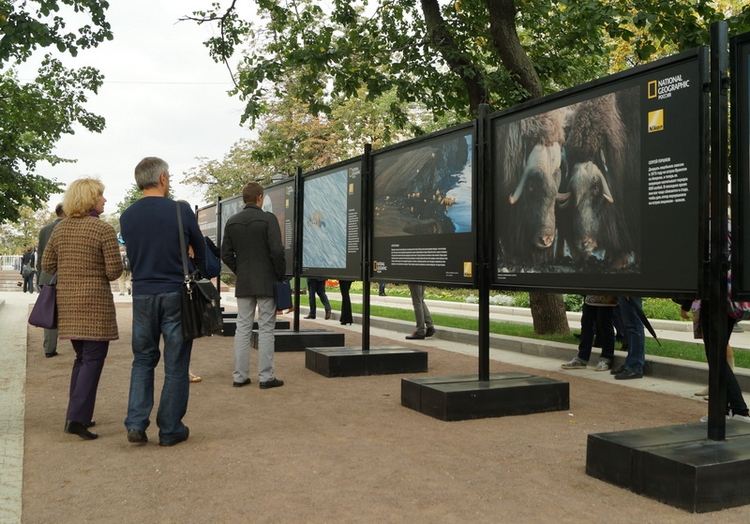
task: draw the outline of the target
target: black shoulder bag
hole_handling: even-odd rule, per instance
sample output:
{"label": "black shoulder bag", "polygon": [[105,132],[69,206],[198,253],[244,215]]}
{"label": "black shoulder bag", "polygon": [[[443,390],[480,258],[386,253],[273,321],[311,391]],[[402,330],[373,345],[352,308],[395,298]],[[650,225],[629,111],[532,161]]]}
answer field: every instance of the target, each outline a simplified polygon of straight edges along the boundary
{"label": "black shoulder bag", "polygon": [[223,324],[220,306],[220,297],[218,291],[211,281],[201,277],[199,272],[191,274],[188,269],[187,252],[184,237],[183,225],[179,203],[175,202],[176,206],[184,279],[181,289],[181,320],[183,339],[188,340],[223,333]]}

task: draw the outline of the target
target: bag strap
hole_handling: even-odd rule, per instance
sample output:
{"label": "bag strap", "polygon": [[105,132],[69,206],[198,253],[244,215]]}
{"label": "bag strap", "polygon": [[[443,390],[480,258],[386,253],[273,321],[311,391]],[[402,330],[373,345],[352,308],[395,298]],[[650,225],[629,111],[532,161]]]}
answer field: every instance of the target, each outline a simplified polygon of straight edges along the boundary
{"label": "bag strap", "polygon": [[190,280],[190,276],[188,268],[186,252],[186,247],[184,237],[183,225],[180,207],[180,202],[175,201],[177,215],[178,229],[180,242],[181,252],[183,267],[184,276],[186,281]]}

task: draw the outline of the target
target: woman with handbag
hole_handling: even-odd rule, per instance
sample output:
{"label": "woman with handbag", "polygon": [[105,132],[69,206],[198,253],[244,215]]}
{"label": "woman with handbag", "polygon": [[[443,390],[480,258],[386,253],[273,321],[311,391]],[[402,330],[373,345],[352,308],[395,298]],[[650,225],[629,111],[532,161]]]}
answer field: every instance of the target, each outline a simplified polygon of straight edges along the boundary
{"label": "woman with handbag", "polygon": [[55,228],[43,255],[42,268],[48,274],[57,274],[58,337],[71,340],[76,356],[72,368],[68,406],[64,431],[87,440],[95,439],[98,435],[90,431],[99,380],[108,351],[109,341],[118,339],[116,315],[110,282],[115,280],[124,272],[116,232],[112,226],[99,219],[106,201],[103,195],[104,186],[98,179],[82,178],[71,183],[64,196],[63,206],[68,217]]}

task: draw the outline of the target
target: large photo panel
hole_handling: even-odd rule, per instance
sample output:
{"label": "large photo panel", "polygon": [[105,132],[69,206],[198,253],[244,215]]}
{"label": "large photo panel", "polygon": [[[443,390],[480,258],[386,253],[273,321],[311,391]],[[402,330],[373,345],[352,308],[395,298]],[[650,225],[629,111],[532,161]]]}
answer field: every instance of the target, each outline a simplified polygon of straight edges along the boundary
{"label": "large photo panel", "polygon": [[285,250],[286,275],[290,276],[294,274],[293,268],[294,258],[295,205],[295,192],[294,179],[292,178],[265,187],[262,209],[275,215],[279,223],[282,240]]}
{"label": "large photo panel", "polygon": [[731,107],[732,111],[731,118],[732,129],[730,149],[732,153],[731,180],[732,184],[731,214],[732,248],[732,292],[737,299],[750,300],[750,240],[750,32],[730,39],[731,57]]}
{"label": "large photo panel", "polygon": [[494,287],[574,292],[591,290],[654,296],[694,296],[698,289],[700,181],[707,175],[706,102],[703,86],[707,71],[707,51],[704,47],[624,72],[503,112],[490,116],[491,172],[494,196],[493,223]]}
{"label": "large photo panel", "polygon": [[196,215],[199,226],[203,235],[209,237],[214,243],[218,245],[217,228],[217,211],[218,207],[217,204],[211,204],[197,210]]}
{"label": "large photo panel", "polygon": [[362,252],[361,231],[362,181],[361,170],[362,158],[358,157],[302,176],[303,213],[302,228],[302,276],[313,276],[346,280],[361,280],[361,256]]}
{"label": "large photo panel", "polygon": [[219,240],[222,241],[225,226],[229,218],[243,209],[244,203],[241,195],[235,195],[225,199],[221,199],[218,204],[219,210],[218,212],[220,220],[219,229],[220,236]]}
{"label": "large photo panel", "polygon": [[407,142],[372,152],[372,259],[371,276],[376,281],[404,282],[413,281],[448,285],[471,286],[475,284],[474,265],[476,254],[475,201],[474,193],[475,181],[474,149],[476,141],[475,122],[452,128]]}

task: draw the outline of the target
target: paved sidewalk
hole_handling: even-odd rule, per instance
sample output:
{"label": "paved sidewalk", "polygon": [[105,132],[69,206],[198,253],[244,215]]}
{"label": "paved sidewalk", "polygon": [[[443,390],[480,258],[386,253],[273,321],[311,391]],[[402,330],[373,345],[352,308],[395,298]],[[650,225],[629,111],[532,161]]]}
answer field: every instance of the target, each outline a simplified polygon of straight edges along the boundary
{"label": "paved sidewalk", "polygon": [[2,372],[0,394],[0,524],[21,522],[21,504],[23,473],[25,380],[26,374],[26,336],[28,312],[28,304],[33,303],[37,295],[17,292],[0,293],[0,368]]}
{"label": "paved sidewalk", "polygon": [[[39,296],[12,292],[0,294],[0,361],[3,373],[0,391],[0,484],[0,524],[21,522],[24,448],[24,417],[28,315],[28,307]],[[703,386],[707,374],[704,364],[649,357],[649,374],[641,380],[617,381],[618,386],[668,394],[701,402],[693,394]],[[493,365],[512,364],[540,370],[560,372],[560,363],[575,354],[576,346],[493,335],[490,354]],[[438,329],[437,336],[423,342],[428,347],[476,357],[476,333]],[[414,330],[412,323],[377,319],[371,319],[371,335],[404,343],[404,335]],[[663,339],[692,340],[692,331],[689,323],[674,322],[654,325]],[[438,301],[428,301],[433,313],[476,315],[476,304],[446,304]],[[492,319],[509,319],[519,322],[532,322],[527,310],[492,306]],[[372,304],[378,304],[411,308],[410,300],[405,298],[372,296]],[[590,369],[571,371],[575,376],[593,380],[616,383],[608,373],[598,373]],[[361,333],[361,318],[356,318],[353,326],[340,326],[336,315],[330,320],[305,321],[322,325],[333,325],[354,333]],[[735,333],[732,337],[733,347],[750,348],[750,333]],[[230,292],[223,295],[225,308],[232,310],[234,301]],[[571,314],[571,327],[577,330],[580,317]],[[115,302],[129,302],[131,297],[115,295]],[[353,295],[354,300],[361,300],[361,296]],[[749,378],[743,369],[743,380]],[[304,296],[301,304],[306,304],[308,300]],[[617,358],[623,358],[624,353],[619,353]]]}

